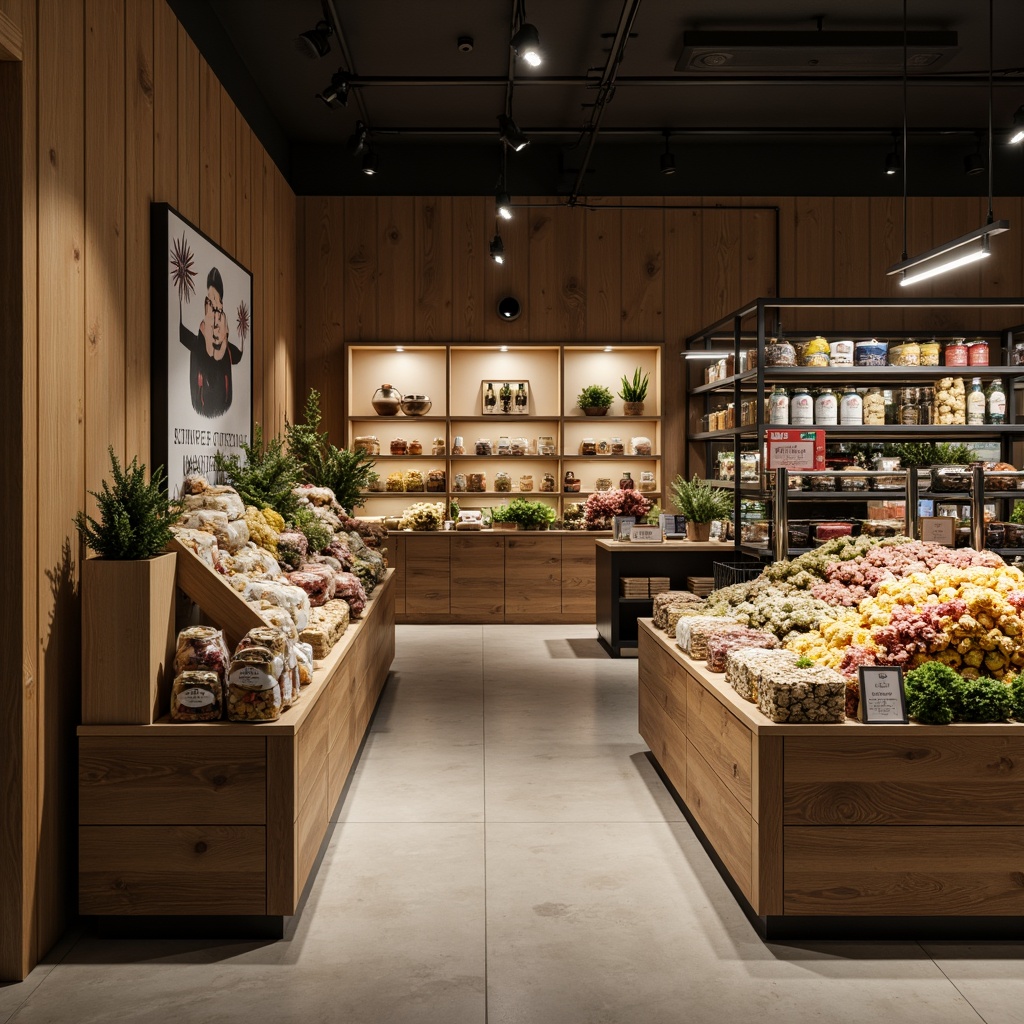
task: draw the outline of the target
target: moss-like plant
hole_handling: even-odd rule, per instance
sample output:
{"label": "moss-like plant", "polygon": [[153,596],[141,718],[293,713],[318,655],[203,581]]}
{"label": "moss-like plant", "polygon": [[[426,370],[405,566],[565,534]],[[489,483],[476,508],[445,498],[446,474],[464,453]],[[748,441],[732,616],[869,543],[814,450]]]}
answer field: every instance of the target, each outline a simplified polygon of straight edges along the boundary
{"label": "moss-like plant", "polygon": [[322,418],[319,393],[313,388],[307,397],[303,413],[304,422],[292,424],[286,421],[285,434],[288,450],[300,467],[300,474],[304,482],[330,488],[341,505],[350,512],[363,503],[361,493],[368,490],[372,478],[376,478],[374,461],[361,450],[339,449],[328,441],[328,433],[318,431]]}
{"label": "moss-like plant", "polygon": [[309,554],[314,554],[320,552],[330,544],[333,537],[333,532],[330,527],[320,519],[309,507],[299,507],[293,515],[293,526],[306,536]]}
{"label": "moss-like plant", "polygon": [[557,518],[553,508],[544,502],[540,501],[532,501],[521,498],[513,498],[507,505],[495,507],[492,511],[492,520],[499,522],[512,522],[517,523],[521,529],[540,529],[546,527]]}
{"label": "moss-like plant", "polygon": [[712,486],[695,475],[692,480],[688,481],[678,474],[669,485],[673,501],[681,515],[689,522],[704,523],[731,518],[733,511],[733,497],[726,491]]}
{"label": "moss-like plant", "polygon": [[262,427],[255,424],[251,442],[240,445],[245,457],[244,462],[236,453],[225,457],[219,450],[215,456],[215,466],[218,471],[225,473],[230,484],[236,489],[246,505],[253,505],[261,509],[272,508],[286,520],[292,520],[300,504],[292,491],[300,482],[300,468],[295,456],[285,451],[282,438],[276,435],[264,447]]}
{"label": "moss-like plant", "polygon": [[648,389],[649,379],[649,372],[642,375],[642,368],[638,366],[634,371],[632,379],[626,376],[622,376],[621,388],[618,393],[620,398],[625,402],[632,403],[641,403],[645,401]]}
{"label": "moss-like plant", "polygon": [[577,398],[576,406],[581,409],[594,408],[609,408],[615,399],[612,393],[608,388],[601,385],[588,385],[583,388]]}
{"label": "moss-like plant", "polygon": [[172,537],[171,527],[182,517],[182,503],[169,500],[164,483],[163,467],[158,467],[147,484],[145,464],[139,464],[136,456],[127,467],[123,468],[110,445],[108,452],[111,461],[113,484],[103,481],[100,492],[88,492],[97,499],[99,520],[82,511],[77,514],[74,521],[77,529],[87,547],[104,558],[115,560],[143,560],[161,554]]}

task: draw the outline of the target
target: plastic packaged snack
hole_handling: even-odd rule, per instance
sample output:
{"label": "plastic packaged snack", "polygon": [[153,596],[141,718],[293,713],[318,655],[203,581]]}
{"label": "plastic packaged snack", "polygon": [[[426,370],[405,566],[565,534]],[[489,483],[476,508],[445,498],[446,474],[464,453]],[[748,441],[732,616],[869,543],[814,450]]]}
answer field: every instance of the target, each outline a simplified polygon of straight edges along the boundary
{"label": "plastic packaged snack", "polygon": [[223,684],[225,680],[230,656],[221,630],[208,626],[197,626],[185,629],[178,634],[173,669],[175,676],[189,670],[214,672]]}
{"label": "plastic packaged snack", "polygon": [[172,720],[187,722],[219,720],[223,713],[223,677],[216,672],[197,670],[186,670],[177,674],[172,687],[170,711]]}
{"label": "plastic packaged snack", "polygon": [[264,721],[275,720],[280,717],[283,702],[279,679],[275,671],[278,658],[270,649],[263,647],[252,647],[238,652],[232,660],[229,673],[228,706],[228,718],[233,721]]}

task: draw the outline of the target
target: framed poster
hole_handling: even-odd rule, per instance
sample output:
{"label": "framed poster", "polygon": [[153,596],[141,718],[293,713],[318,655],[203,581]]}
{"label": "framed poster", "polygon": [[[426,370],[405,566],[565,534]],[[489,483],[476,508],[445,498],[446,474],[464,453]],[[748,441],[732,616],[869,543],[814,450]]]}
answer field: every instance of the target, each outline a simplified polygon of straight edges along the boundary
{"label": "framed poster", "polygon": [[168,204],[155,203],[151,205],[152,283],[151,320],[151,466],[165,465],[169,495],[178,496],[183,479],[192,472],[204,474],[213,482],[220,482],[214,467],[215,453],[242,455],[241,444],[248,443],[252,430],[253,323],[253,281],[252,274]]}
{"label": "framed poster", "polygon": [[509,415],[513,414],[524,415],[529,413],[529,380],[502,380],[499,376],[481,382],[481,413],[485,415],[500,414]]}

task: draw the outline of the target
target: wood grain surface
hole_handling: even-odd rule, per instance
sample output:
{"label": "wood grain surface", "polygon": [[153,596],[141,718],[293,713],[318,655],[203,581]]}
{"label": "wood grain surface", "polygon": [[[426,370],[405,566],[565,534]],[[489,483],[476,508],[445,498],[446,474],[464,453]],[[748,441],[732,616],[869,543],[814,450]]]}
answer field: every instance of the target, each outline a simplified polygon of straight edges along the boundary
{"label": "wood grain surface", "polygon": [[688,740],[697,748],[724,785],[749,815],[752,811],[751,796],[751,781],[752,735],[748,728],[697,681],[686,673],[686,727]]}
{"label": "wood grain surface", "polygon": [[563,534],[561,540],[561,611],[564,616],[582,617],[577,621],[594,622],[596,615],[596,564],[593,538],[584,536],[573,537]]}
{"label": "wood grain surface", "polygon": [[85,914],[150,915],[155,914],[266,914],[266,833],[263,827],[196,825],[169,826],[89,826],[79,829],[79,912]]}
{"label": "wood grain surface", "polygon": [[505,611],[503,582],[505,577],[505,540],[502,536],[482,535],[455,537],[450,544],[450,611],[453,619],[485,623],[499,623],[504,621]]}
{"label": "wood grain surface", "polygon": [[638,731],[678,794],[685,798],[686,788],[686,749],[685,734],[674,720],[667,715],[658,695],[642,682],[638,687]]}
{"label": "wood grain surface", "polygon": [[547,621],[549,616],[558,616],[561,611],[561,541],[559,537],[526,531],[508,538],[506,549],[506,572],[504,581],[506,622],[524,621],[529,622]]}
{"label": "wood grain surface", "polygon": [[687,730],[687,675],[683,669],[669,658],[664,650],[652,641],[649,633],[640,630],[638,637],[638,681],[647,688],[663,714],[675,724],[685,739]]}
{"label": "wood grain surface", "polygon": [[1021,915],[1024,911],[1024,827],[959,828],[955,827],[807,827],[785,827],[785,913],[811,915]]}

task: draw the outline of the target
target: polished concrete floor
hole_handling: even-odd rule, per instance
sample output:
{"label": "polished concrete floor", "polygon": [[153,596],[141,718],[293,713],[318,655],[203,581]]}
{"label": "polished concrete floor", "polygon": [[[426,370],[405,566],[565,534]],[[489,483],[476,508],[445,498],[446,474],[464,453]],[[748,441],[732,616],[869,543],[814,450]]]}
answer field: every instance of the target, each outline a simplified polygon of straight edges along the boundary
{"label": "polished concrete floor", "polygon": [[69,937],[23,984],[0,987],[0,1023],[97,1022],[296,1024],[697,1024],[753,1021],[1024,1024],[1024,943],[874,942],[761,943],[647,760],[635,723],[636,661],[608,659],[588,627],[399,627],[397,660],[307,904],[291,939],[281,942],[100,940],[87,933]]}

